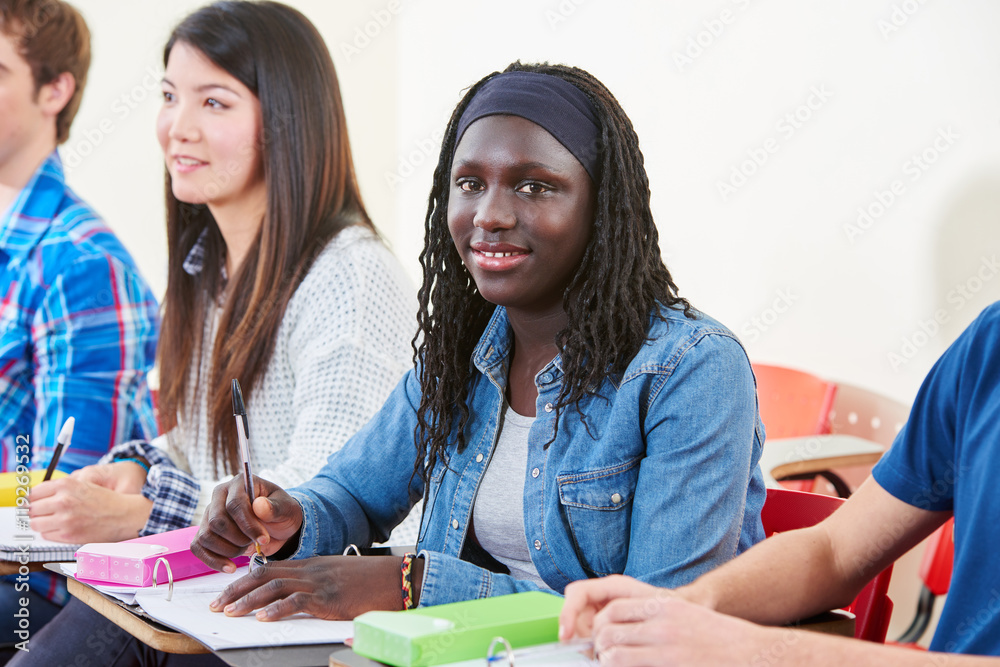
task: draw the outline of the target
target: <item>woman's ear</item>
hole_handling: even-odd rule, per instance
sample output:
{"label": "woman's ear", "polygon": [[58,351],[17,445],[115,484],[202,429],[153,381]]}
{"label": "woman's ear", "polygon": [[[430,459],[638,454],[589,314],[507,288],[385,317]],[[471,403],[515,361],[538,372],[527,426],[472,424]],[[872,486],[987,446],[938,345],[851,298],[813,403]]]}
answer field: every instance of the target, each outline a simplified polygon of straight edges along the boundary
{"label": "woman's ear", "polygon": [[76,82],[74,76],[68,72],[63,72],[50,82],[41,86],[38,93],[38,103],[44,113],[55,118],[61,112],[72,97],[76,89]]}

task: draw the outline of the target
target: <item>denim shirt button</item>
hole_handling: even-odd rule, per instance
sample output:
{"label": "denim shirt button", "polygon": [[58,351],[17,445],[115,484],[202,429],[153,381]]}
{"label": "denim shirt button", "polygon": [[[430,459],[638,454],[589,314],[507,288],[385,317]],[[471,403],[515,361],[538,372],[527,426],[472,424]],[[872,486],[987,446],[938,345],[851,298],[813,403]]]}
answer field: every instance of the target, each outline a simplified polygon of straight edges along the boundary
{"label": "denim shirt button", "polygon": [[614,493],[611,497],[612,502],[616,504],[620,503],[622,499],[621,495],[618,493]]}
{"label": "denim shirt button", "polygon": [[453,529],[458,529],[459,527],[459,521],[458,523],[457,519],[453,519],[452,524]]}
{"label": "denim shirt button", "polygon": [[534,547],[536,550],[540,550],[541,548],[541,544],[540,540],[535,540],[534,543]]}
{"label": "denim shirt button", "polygon": [[539,476],[540,472],[539,468],[534,468],[531,473],[531,474],[533,478],[537,478]]}
{"label": "denim shirt button", "polygon": [[484,457],[483,456],[481,453],[477,455],[476,460],[477,463],[482,462]]}
{"label": "denim shirt button", "polygon": [[544,410],[548,413],[552,412],[554,408],[552,404],[553,403],[548,403],[544,406]]}
{"label": "denim shirt button", "polygon": [[549,373],[544,373],[546,374],[541,375],[539,379],[540,379],[541,383],[546,384],[550,383],[553,379],[551,374]]}

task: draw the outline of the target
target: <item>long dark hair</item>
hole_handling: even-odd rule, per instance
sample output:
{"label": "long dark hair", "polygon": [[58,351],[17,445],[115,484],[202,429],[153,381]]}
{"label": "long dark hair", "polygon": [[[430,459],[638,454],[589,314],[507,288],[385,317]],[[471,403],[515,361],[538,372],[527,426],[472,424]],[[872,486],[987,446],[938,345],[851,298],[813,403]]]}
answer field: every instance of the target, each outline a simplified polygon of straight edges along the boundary
{"label": "long dark hair", "polygon": [[[660,317],[659,305],[679,307],[689,317],[695,316],[688,301],[678,296],[678,290],[661,258],[657,232],[650,207],[649,183],[637,137],[628,116],[608,89],[589,73],[573,66],[513,63],[505,71],[537,72],[563,78],[585,93],[595,108],[601,129],[599,152],[600,178],[596,186],[596,204],[592,237],[579,266],[562,297],[569,324],[555,336],[563,362],[564,378],[556,409],[575,404],[580,417],[579,400],[599,387],[609,375],[621,374],[646,340],[652,317]],[[501,72],[494,72],[471,87],[457,106],[448,124],[435,173],[425,221],[425,245],[420,257],[423,270],[418,317],[420,332],[413,343],[422,391],[416,436],[418,454],[414,470],[426,480],[438,460],[447,460],[447,447],[456,446],[459,451],[465,446],[464,430],[468,420],[467,392],[473,374],[472,353],[495,307],[481,296],[452,241],[447,222],[449,187],[458,120],[483,84]]]}
{"label": "long dark hair", "polygon": [[[333,236],[347,226],[358,224],[374,229],[362,203],[355,175],[337,76],[326,44],[311,22],[297,10],[276,2],[223,1],[201,8],[179,23],[163,51],[165,65],[175,44],[183,43],[196,49],[251,90],[260,102],[263,128],[260,144],[267,199],[263,221],[258,234],[236,274],[231,276],[211,359],[211,376],[197,381],[207,392],[210,439],[217,468],[233,473],[239,464],[229,391],[231,377],[239,379],[246,393],[252,394],[266,370],[286,305],[320,251]],[[168,282],[158,354],[161,373],[160,405],[164,428],[175,427],[178,411],[186,408],[189,371],[197,367],[207,304],[216,299],[224,285],[219,273],[225,261],[225,243],[208,207],[180,202],[172,194],[170,173],[166,177],[167,227],[169,254]],[[182,264],[204,230],[208,230],[203,270],[196,276],[187,275]]]}

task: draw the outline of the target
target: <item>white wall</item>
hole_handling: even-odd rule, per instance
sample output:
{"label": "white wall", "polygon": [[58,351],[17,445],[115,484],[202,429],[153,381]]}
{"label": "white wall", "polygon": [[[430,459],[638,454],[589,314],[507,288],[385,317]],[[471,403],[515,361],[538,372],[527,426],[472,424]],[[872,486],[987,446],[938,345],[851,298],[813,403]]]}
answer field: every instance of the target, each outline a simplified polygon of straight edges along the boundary
{"label": "white wall", "polygon": [[[399,135],[402,155],[436,130],[462,88],[513,60],[565,62],[586,68],[607,84],[633,120],[645,155],[664,256],[685,296],[741,334],[753,359],[785,363],[877,389],[909,401],[930,365],[984,305],[1000,298],[1000,226],[1000,65],[996,37],[1000,30],[1000,6],[990,0],[944,3],[893,0],[807,3],[784,0],[649,1],[555,0],[453,5],[442,0],[411,3],[401,17]],[[400,187],[401,235],[408,249],[416,246],[431,167],[425,164]],[[898,180],[896,199],[865,230],[857,225],[857,208],[878,205],[877,196]],[[927,149],[936,160],[924,170],[907,162]],[[720,189],[741,166],[752,175]],[[979,292],[967,299],[952,290],[967,283]],[[938,312],[945,324],[927,324],[928,336],[920,328]],[[801,115],[792,125],[786,114]]]}
{"label": "white wall", "polygon": [[[466,85],[516,59],[572,63],[590,70],[607,84],[630,114],[644,149],[665,258],[686,297],[740,333],[754,359],[790,364],[909,400],[934,360],[983,306],[1000,298],[1000,277],[992,260],[1000,251],[1000,60],[995,35],[1000,34],[1000,6],[990,0],[951,3],[910,0],[846,0],[836,3],[805,3],[788,0],[643,1],[581,0],[511,0],[501,3],[454,3],[441,0],[405,0],[397,14],[394,1],[291,1],[315,21],[329,43],[341,78],[354,150],[367,205],[415,280],[426,198],[445,120]],[[153,3],[130,0],[77,0],[94,32],[95,57],[89,88],[67,149],[88,153],[71,172],[70,181],[104,214],[139,260],[158,293],[165,287],[161,160],[152,130],[159,97],[145,73],[160,66],[160,51],[173,23],[200,2]],[[876,209],[895,180],[899,194],[866,229],[857,225],[858,207]],[[725,196],[718,187],[742,166],[752,174]],[[922,170],[911,161],[926,150],[935,161]],[[969,300],[956,291],[959,284],[970,289]],[[945,323],[928,326],[936,312]],[[798,112],[795,128],[784,117]]]}

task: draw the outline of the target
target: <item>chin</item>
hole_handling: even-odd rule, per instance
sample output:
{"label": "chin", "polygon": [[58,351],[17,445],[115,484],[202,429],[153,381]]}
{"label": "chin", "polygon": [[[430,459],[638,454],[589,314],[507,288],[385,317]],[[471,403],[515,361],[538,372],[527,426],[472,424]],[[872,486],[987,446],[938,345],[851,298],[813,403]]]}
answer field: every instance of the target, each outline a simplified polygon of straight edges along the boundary
{"label": "chin", "polygon": [[198,188],[179,186],[175,180],[172,185],[172,192],[174,197],[179,201],[187,204],[196,205],[206,204],[207,200],[205,196],[199,192]]}

